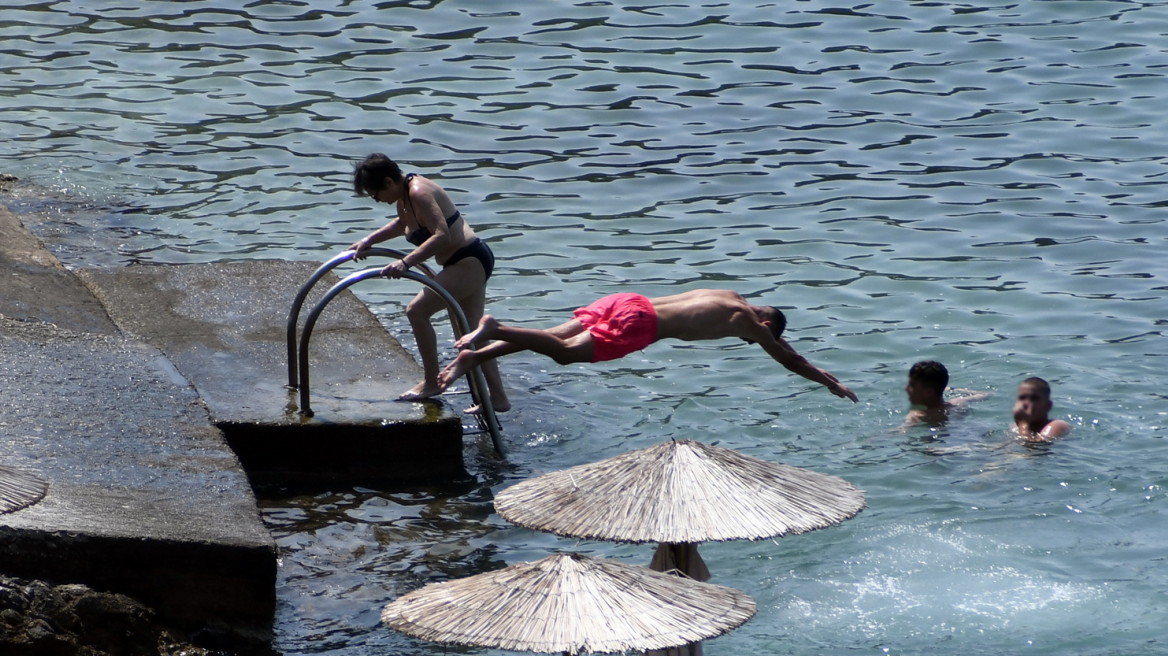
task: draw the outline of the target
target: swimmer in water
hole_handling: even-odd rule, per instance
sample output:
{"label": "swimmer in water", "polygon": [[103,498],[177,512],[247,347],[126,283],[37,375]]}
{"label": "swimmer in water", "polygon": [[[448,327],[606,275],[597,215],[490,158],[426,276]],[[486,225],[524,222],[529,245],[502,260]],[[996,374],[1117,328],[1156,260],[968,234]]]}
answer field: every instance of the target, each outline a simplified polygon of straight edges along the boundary
{"label": "swimmer in water", "polygon": [[1052,421],[1047,415],[1053,406],[1051,399],[1051,389],[1048,382],[1038,377],[1032,377],[1023,381],[1019,386],[1013,413],[1016,431],[1022,440],[1029,442],[1050,442],[1069,433],[1072,428],[1068,422],[1056,419]]}
{"label": "swimmer in water", "polygon": [[949,376],[946,366],[936,361],[921,361],[911,367],[908,376],[908,381],[904,389],[913,408],[909,412],[900,428],[901,432],[916,424],[923,423],[934,425],[946,423],[952,411],[965,409],[969,403],[987,398],[991,393],[962,389],[950,390],[963,394],[945,401],[943,394],[948,386]]}
{"label": "swimmer in water", "polygon": [[483,317],[476,329],[455,343],[459,349],[496,340],[478,350],[465,350],[441,373],[440,384],[445,389],[472,368],[504,355],[530,350],[550,357],[560,364],[614,360],[644,348],[656,341],[669,338],[687,341],[710,340],[733,337],[757,344],[771,357],[792,372],[826,387],[834,395],[857,402],[857,396],[828,372],[812,365],[783,340],[781,335],[786,325],[785,316],[778,308],[752,305],[734,291],[705,289],[650,299],[637,294],[624,293],[605,297],[586,307],[576,309],[572,321],[547,330],[528,329],[502,325],[489,315]]}

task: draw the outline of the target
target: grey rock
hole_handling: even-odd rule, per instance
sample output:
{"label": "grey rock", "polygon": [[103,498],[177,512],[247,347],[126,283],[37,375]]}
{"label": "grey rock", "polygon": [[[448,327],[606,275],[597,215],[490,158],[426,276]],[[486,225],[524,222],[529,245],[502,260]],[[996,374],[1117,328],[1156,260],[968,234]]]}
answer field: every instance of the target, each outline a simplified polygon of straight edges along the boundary
{"label": "grey rock", "polygon": [[54,586],[42,581],[26,581],[0,575],[0,589],[12,592],[8,597],[23,600],[24,612],[8,607],[0,612],[0,655],[14,656],[233,656],[232,652],[215,650],[193,644],[187,636],[159,622],[154,610],[129,596],[95,591],[84,585],[70,584]]}

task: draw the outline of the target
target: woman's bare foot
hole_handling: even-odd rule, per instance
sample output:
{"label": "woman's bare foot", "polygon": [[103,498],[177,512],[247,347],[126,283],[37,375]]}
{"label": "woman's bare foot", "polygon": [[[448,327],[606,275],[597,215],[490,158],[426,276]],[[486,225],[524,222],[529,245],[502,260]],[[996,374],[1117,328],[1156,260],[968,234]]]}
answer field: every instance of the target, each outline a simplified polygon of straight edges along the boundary
{"label": "woman's bare foot", "polygon": [[482,341],[491,339],[500,324],[490,315],[485,315],[480,319],[478,327],[455,342],[455,347],[462,349],[467,348]]}
{"label": "woman's bare foot", "polygon": [[[495,413],[501,413],[509,411],[512,407],[510,401],[506,398],[499,400],[492,398],[491,401],[492,408]],[[481,405],[476,404],[464,410],[464,414],[471,415],[480,415],[482,411]]]}
{"label": "woman's bare foot", "polygon": [[398,399],[404,401],[417,401],[427,399],[441,394],[444,389],[440,384],[430,384],[424,381],[415,386],[405,393],[399,396]]}

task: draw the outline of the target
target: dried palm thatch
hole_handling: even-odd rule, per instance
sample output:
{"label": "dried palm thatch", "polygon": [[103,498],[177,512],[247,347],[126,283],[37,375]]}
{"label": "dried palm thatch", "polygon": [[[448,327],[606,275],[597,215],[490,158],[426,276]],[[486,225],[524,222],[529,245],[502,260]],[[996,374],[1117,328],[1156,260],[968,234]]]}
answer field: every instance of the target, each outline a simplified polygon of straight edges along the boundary
{"label": "dried palm thatch", "polygon": [[763,539],[822,528],[853,517],[865,506],[863,493],[848,482],[837,477],[753,458],[732,450],[687,440],[671,441],[590,464],[551,473],[515,485],[496,496],[495,507],[500,516],[517,525],[568,537],[637,543],[648,542],[689,543],[743,539]]}
{"label": "dried palm thatch", "polygon": [[402,597],[385,607],[381,619],[391,628],[415,637],[451,644],[548,653],[604,653],[661,649],[714,637],[735,628],[754,615],[756,608],[750,596],[730,588],[699,582],[609,560],[562,552],[536,561],[466,578],[427,586]]}
{"label": "dried palm thatch", "polygon": [[0,514],[8,513],[28,507],[40,501],[47,494],[48,485],[47,481],[31,473],[22,470],[0,466]]}

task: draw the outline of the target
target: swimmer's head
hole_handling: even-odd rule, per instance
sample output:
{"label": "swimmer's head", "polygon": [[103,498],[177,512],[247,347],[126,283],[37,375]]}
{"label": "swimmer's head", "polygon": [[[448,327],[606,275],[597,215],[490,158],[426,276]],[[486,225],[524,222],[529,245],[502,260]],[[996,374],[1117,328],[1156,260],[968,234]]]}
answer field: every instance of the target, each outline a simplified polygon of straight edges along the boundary
{"label": "swimmer's head", "polygon": [[362,162],[356,164],[354,169],[353,184],[354,192],[359,196],[374,196],[387,186],[387,180],[398,184],[403,180],[403,174],[398,164],[384,154],[374,153],[365,158]]}
{"label": "swimmer's head", "polygon": [[913,365],[910,369],[905,390],[911,404],[916,405],[934,405],[941,402],[943,392],[948,385],[949,375],[944,365],[936,361],[922,361]]}
{"label": "swimmer's head", "polygon": [[[771,306],[753,307],[759,321],[768,323],[774,338],[777,340],[781,338],[786,326],[787,321],[784,313],[776,307]],[[749,344],[755,343],[750,340],[744,340]]]}
{"label": "swimmer's head", "polygon": [[1019,396],[1023,395],[1025,389],[1026,394],[1039,394],[1041,399],[1049,401],[1051,394],[1051,387],[1047,381],[1039,377],[1030,377],[1022,382],[1019,387]]}
{"label": "swimmer's head", "polygon": [[769,321],[772,332],[776,340],[781,338],[787,324],[787,320],[784,313],[776,307],[772,306],[766,306],[763,313],[767,315],[764,320]]}
{"label": "swimmer's head", "polygon": [[1051,388],[1048,382],[1038,377],[1032,377],[1025,380],[1019,385],[1015,410],[1016,414],[1020,413],[1032,417],[1044,417],[1053,406],[1051,399]]}

